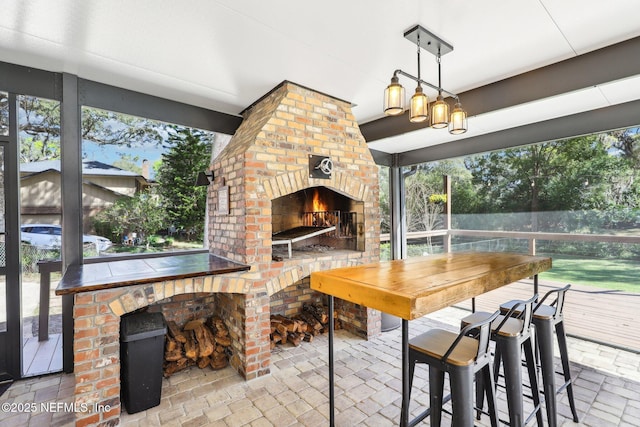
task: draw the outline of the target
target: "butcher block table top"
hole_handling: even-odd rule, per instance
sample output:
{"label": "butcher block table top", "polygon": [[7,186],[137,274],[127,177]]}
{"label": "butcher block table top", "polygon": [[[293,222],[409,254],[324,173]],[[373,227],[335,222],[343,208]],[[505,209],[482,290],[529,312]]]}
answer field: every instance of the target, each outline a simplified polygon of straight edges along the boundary
{"label": "butcher block table top", "polygon": [[162,281],[221,274],[249,270],[251,266],[238,263],[207,253],[193,253],[189,254],[176,254],[165,256],[123,259],[78,265],[70,265],[64,274],[61,281],[56,289],[56,295],[62,295],[121,287]]}
{"label": "butcher block table top", "polygon": [[552,258],[509,253],[479,252],[458,252],[382,262],[315,272],[311,272],[311,288],[329,295],[409,320],[421,317],[428,313],[444,308],[508,284],[550,269],[552,265]]}

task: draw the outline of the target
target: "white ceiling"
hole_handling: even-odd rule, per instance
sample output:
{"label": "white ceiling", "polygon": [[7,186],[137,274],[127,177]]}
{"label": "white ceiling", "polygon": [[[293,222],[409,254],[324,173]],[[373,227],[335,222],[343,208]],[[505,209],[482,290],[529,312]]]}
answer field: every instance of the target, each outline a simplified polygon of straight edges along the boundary
{"label": "white ceiling", "polygon": [[[382,94],[395,68],[417,75],[416,46],[402,36],[405,30],[418,23],[454,46],[454,51],[442,57],[442,86],[449,91],[459,93],[639,36],[640,0],[475,0],[402,0],[327,0],[312,3],[295,0],[193,0],[186,2],[171,0],[82,0],[6,0],[0,3],[0,61],[60,72],[68,72],[87,79],[236,115],[285,79],[354,103],[353,111],[360,124],[382,117]],[[471,117],[467,137],[633,100],[640,99],[640,75],[626,79]],[[371,147],[382,152],[400,152],[455,140],[446,131],[427,129],[372,142]],[[422,56],[422,78],[437,84],[436,58],[426,52]],[[415,83],[400,79],[410,97]]]}

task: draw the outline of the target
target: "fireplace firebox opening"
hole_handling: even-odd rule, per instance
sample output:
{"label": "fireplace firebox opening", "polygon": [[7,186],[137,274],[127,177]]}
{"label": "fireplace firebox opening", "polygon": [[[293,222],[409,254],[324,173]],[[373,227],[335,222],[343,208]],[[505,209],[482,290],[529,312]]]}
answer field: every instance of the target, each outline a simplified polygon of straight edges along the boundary
{"label": "fireplace firebox opening", "polygon": [[326,187],[311,187],[272,200],[272,252],[274,257],[293,257],[297,254],[309,252],[322,252],[334,250],[364,251],[364,241],[363,237],[364,223],[364,203],[352,199]]}

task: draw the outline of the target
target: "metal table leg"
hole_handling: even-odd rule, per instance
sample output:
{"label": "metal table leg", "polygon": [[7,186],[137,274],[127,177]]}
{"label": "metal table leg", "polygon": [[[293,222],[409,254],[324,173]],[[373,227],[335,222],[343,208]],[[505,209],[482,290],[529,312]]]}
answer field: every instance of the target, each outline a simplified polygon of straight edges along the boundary
{"label": "metal table leg", "polygon": [[406,427],[409,423],[408,419],[409,417],[409,404],[410,388],[409,369],[408,326],[408,320],[402,318],[402,393],[401,420],[400,427]]}
{"label": "metal table leg", "polygon": [[335,402],[334,379],[334,297],[331,295],[328,296],[328,304],[329,340],[329,382],[330,424],[331,427],[335,427]]}

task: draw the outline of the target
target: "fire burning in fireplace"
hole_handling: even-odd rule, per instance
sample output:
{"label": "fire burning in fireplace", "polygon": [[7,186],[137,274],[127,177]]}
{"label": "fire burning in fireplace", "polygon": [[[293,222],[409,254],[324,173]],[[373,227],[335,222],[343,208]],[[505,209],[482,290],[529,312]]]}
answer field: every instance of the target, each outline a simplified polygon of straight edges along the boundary
{"label": "fire burning in fireplace", "polygon": [[328,204],[324,203],[317,188],[315,188],[314,191],[312,203],[313,203],[313,212],[321,212],[326,211],[328,210],[327,205]]}
{"label": "fire burning in fireplace", "polygon": [[303,225],[306,227],[336,227],[329,235],[338,238],[343,238],[354,237],[356,234],[357,213],[338,210],[330,210],[328,201],[322,198],[321,193],[318,188],[314,188],[312,200],[312,211],[303,213]]}

